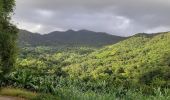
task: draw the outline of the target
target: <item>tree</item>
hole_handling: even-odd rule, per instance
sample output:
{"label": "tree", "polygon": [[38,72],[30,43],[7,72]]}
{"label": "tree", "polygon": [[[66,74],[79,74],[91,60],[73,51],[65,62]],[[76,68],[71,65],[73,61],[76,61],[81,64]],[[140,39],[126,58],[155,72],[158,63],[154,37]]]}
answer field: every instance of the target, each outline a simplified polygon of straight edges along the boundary
{"label": "tree", "polygon": [[0,61],[1,67],[0,71],[1,77],[8,74],[14,66],[15,65],[16,55],[16,46],[17,34],[18,30],[17,30],[16,26],[10,23],[11,19],[11,15],[13,14],[15,4],[15,0],[0,0]]}

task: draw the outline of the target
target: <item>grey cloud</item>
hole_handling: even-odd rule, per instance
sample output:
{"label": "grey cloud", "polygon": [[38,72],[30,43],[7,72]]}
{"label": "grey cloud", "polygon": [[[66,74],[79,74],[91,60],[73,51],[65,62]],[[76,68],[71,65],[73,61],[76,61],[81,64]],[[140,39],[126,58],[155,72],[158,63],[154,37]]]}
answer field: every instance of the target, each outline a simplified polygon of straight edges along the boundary
{"label": "grey cloud", "polygon": [[[73,29],[78,30],[83,29],[87,29],[95,31],[101,31],[117,35],[125,35],[123,36],[129,35],[140,32],[151,32],[155,32],[155,30],[160,31],[167,31],[170,27],[170,10],[169,12],[170,6],[170,1],[166,0],[16,0],[17,2],[16,11],[16,15],[14,16],[14,20],[19,23],[21,22],[26,24],[35,25],[34,27],[40,25],[44,27],[36,27],[40,29],[37,29],[36,31],[44,33],[54,30],[62,30]],[[30,30],[32,29],[27,29]]]}

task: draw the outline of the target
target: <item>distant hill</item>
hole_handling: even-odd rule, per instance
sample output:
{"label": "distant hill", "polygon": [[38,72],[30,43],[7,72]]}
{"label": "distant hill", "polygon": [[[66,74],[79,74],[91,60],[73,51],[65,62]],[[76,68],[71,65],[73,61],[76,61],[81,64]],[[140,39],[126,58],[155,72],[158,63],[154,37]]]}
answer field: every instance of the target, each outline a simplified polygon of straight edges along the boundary
{"label": "distant hill", "polygon": [[126,37],[124,37],[116,36],[101,32],[95,32],[86,30],[82,30],[78,31],[70,30],[63,32],[55,31],[48,34],[43,35],[36,33],[32,33],[28,31],[24,30],[20,30],[19,35],[19,45],[22,46],[86,46],[99,47],[107,45],[114,44],[118,42],[126,39]]}

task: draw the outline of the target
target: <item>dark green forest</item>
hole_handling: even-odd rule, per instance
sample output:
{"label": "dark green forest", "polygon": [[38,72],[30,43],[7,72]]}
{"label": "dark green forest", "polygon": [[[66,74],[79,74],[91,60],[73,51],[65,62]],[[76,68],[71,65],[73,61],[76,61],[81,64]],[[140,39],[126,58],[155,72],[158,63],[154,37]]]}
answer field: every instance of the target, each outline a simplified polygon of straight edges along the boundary
{"label": "dark green forest", "polygon": [[25,46],[29,47],[44,46],[61,47],[59,48],[68,47],[78,47],[82,46],[95,47],[101,47],[106,45],[110,45],[126,39],[126,37],[117,36],[108,34],[108,33],[101,32],[97,32],[86,30],[82,30],[76,31],[72,30],[64,31],[65,32],[56,31],[46,34],[42,35],[39,33],[34,33],[24,30],[20,30],[19,32],[19,36],[18,45],[21,47],[25,47]]}

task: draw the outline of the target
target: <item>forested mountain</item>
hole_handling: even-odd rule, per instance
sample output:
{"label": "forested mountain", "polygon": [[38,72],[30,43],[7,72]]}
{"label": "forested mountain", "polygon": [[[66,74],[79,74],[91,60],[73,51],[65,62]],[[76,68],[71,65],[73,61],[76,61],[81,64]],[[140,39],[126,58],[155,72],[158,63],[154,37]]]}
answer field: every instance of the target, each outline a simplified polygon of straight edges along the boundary
{"label": "forested mountain", "polygon": [[100,32],[96,32],[85,30],[76,31],[70,30],[64,32],[60,32],[58,31],[52,32],[48,34],[42,35],[36,33],[32,33],[24,30],[20,30],[19,37],[19,42],[20,46],[86,46],[99,47],[107,45],[116,43],[125,39],[127,38],[123,37],[111,35],[104,33]]}
{"label": "forested mountain", "polygon": [[94,81],[102,80],[107,82],[112,86],[113,84],[118,85],[125,85],[129,86],[133,84],[148,85],[165,87],[169,87],[170,85],[170,33],[166,32],[168,33],[158,34],[156,36],[140,35],[134,36],[126,40],[121,42],[114,45],[109,46],[97,51],[90,54],[88,56],[82,57],[64,69],[65,71],[69,73],[70,77],[75,78],[79,77],[80,79],[85,80],[96,80]]}
{"label": "forested mountain", "polygon": [[[67,77],[84,82],[91,82],[93,83],[105,81],[105,85],[106,83],[108,88],[117,85],[126,85],[129,87],[134,84],[142,87],[145,85],[156,87],[170,87],[170,48],[170,32],[164,32],[166,33],[151,34],[153,35],[143,34],[138,34],[116,44],[110,45],[98,50],[94,49],[86,48],[75,48],[71,49],[59,50],[58,49],[54,52],[49,52],[50,48],[38,48],[30,49],[28,48],[23,50],[23,55],[20,57],[24,58],[27,57],[32,59],[27,59],[23,60],[24,62],[27,61],[26,65],[21,60],[21,66],[31,66],[36,68],[38,66],[42,66],[48,68],[52,68],[51,71],[60,76]],[[41,62],[41,64],[37,63],[35,62]]]}

